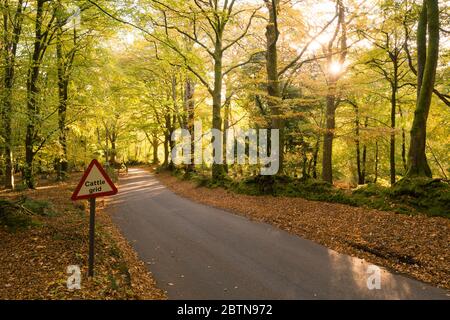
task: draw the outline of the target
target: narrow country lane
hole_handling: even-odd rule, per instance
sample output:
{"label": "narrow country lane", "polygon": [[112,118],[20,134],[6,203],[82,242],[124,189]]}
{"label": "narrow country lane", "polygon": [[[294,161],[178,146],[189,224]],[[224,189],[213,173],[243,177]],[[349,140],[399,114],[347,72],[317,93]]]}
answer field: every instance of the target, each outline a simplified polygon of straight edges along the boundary
{"label": "narrow country lane", "polygon": [[446,292],[403,276],[394,274],[382,269],[380,290],[368,290],[367,283],[369,264],[365,261],[335,252],[315,243],[290,234],[267,224],[252,221],[225,211],[192,202],[177,195],[166,188],[151,174],[142,169],[132,168],[127,176],[120,180],[119,194],[111,199],[109,209],[114,221],[154,275],[159,287],[167,291],[169,299],[408,299],[449,298]]}

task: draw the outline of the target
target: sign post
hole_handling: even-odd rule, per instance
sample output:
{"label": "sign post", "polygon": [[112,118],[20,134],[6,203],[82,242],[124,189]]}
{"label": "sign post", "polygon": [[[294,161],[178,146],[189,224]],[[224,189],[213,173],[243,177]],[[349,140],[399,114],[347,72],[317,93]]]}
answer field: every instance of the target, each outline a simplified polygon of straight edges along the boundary
{"label": "sign post", "polygon": [[88,276],[93,278],[94,274],[94,253],[95,231],[95,212],[96,198],[91,198],[89,199],[90,207],[90,216],[89,237],[89,251],[88,272]]}
{"label": "sign post", "polygon": [[71,197],[73,201],[84,199],[88,199],[90,206],[90,215],[89,238],[89,250],[88,273],[89,278],[94,276],[94,264],[95,230],[95,216],[96,198],[106,196],[117,194],[118,190],[103,168],[98,161],[94,159],[90,164],[84,174]]}

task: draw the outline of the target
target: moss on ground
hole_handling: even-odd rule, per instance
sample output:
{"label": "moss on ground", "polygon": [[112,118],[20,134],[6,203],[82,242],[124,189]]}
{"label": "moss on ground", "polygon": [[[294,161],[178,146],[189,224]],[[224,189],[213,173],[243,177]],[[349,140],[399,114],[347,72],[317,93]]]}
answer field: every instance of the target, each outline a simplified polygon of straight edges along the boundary
{"label": "moss on ground", "polygon": [[37,225],[39,224],[33,219],[33,216],[52,216],[56,214],[50,202],[45,201],[36,200],[23,196],[17,201],[12,201],[4,199],[0,199],[0,225],[6,226],[9,231],[13,232]]}
{"label": "moss on ground", "polygon": [[437,179],[423,178],[406,178],[401,180],[392,187],[388,188],[375,184],[368,184],[352,190],[345,190],[337,188],[330,184],[316,179],[301,179],[284,176],[253,176],[238,180],[233,180],[227,177],[219,181],[214,181],[209,175],[192,172],[186,174],[181,170],[176,170],[171,173],[181,179],[194,181],[200,187],[207,187],[212,188],[221,187],[240,194],[253,195],[271,195],[276,196],[299,197],[310,200],[344,204],[354,206],[364,207],[404,214],[415,214],[422,213],[431,216],[441,216],[450,218],[450,184]]}

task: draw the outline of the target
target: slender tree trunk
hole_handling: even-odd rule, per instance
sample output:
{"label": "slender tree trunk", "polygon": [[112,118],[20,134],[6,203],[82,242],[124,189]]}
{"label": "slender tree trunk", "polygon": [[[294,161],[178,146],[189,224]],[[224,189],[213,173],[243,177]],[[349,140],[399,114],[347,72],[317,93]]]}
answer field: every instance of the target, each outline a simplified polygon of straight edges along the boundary
{"label": "slender tree trunk", "polygon": [[[171,140],[171,138],[169,138],[169,151],[168,149],[169,162],[168,169],[170,170],[174,170],[175,168],[171,154],[171,152],[174,148],[175,146],[175,142]],[[171,135],[169,136],[171,137]]]}
{"label": "slender tree trunk", "polygon": [[34,145],[35,145],[37,133],[37,125],[39,113],[39,108],[37,98],[39,93],[38,84],[37,84],[40,72],[40,67],[46,47],[46,43],[44,43],[44,36],[42,30],[44,7],[45,0],[37,0],[35,27],[35,35],[30,67],[28,71],[27,86],[27,105],[28,121],[25,140],[25,159],[24,176],[25,184],[30,188],[34,188],[35,186],[33,167],[33,163],[35,155]]}
{"label": "slender tree trunk", "polygon": [[[392,84],[391,109],[391,122],[390,145],[390,181],[392,186],[396,181],[396,175],[395,148],[395,144],[396,116],[396,105],[397,97],[396,99],[397,92],[397,88],[396,83]],[[396,78],[395,71],[394,72],[394,79],[397,79]]]}
{"label": "slender tree trunk", "polygon": [[[268,95],[268,104],[271,111],[272,118],[271,121],[271,129],[279,129],[279,150],[275,150],[279,156],[279,174],[283,174],[284,156],[284,121],[282,117],[282,111],[280,108],[281,98],[281,94],[279,82],[278,67],[278,57],[277,44],[279,36],[277,12],[278,8],[278,0],[265,0],[269,13],[269,22],[266,28],[266,41],[267,45],[266,52],[267,91]],[[271,145],[271,152],[275,152],[273,151]]]}
{"label": "slender tree trunk", "polygon": [[428,23],[427,0],[423,0],[422,10],[421,11],[419,17],[417,32],[417,42],[416,40],[417,46],[417,92],[416,90],[417,97],[417,101],[419,100],[421,91],[424,73],[427,57],[427,31]]}
{"label": "slender tree trunk", "polygon": [[153,164],[157,164],[159,163],[158,154],[158,145],[159,147],[158,139],[157,135],[153,135],[152,140],[153,159]]}
{"label": "slender tree trunk", "polygon": [[228,166],[226,163],[227,159],[226,154],[227,136],[227,131],[229,128],[230,122],[229,124],[230,118],[230,111],[231,113],[230,106],[230,101],[227,101],[224,106],[224,115],[223,134],[223,147],[224,153],[223,151],[224,157],[223,155],[224,163],[224,170],[227,174],[228,172]]}
{"label": "slender tree trunk", "polygon": [[335,83],[329,87],[329,92],[327,96],[326,103],[326,131],[324,135],[323,147],[322,162],[322,180],[331,183],[333,182],[332,163],[332,155],[334,135],[335,125],[335,111],[336,107],[335,96]]}
{"label": "slender tree trunk", "polygon": [[170,136],[166,134],[165,133],[164,145],[163,143],[164,151],[164,158],[163,167],[169,168],[169,144]]}
{"label": "slender tree trunk", "polygon": [[172,78],[172,85],[171,96],[173,104],[173,112],[168,112],[168,115],[166,117],[166,126],[168,129],[169,151],[169,160],[168,169],[172,171],[175,167],[171,154],[171,153],[175,146],[175,141],[172,141],[172,135],[176,128],[177,118],[179,114],[178,98],[177,93],[177,80],[174,75]]}
{"label": "slender tree trunk", "polygon": [[[114,167],[116,164],[116,156],[117,152],[116,149],[116,145],[117,137],[115,129],[112,129],[111,138],[110,140],[111,144],[110,160],[109,161],[111,166]],[[136,158],[137,160],[137,157]]]}
{"label": "slender tree trunk", "polygon": [[187,76],[185,81],[184,100],[184,105],[186,117],[185,125],[191,136],[191,163],[186,166],[186,172],[192,172],[195,170],[194,144],[195,146],[194,133],[195,109],[195,103],[194,99],[195,89],[195,84],[189,76]]}
{"label": "slender tree trunk", "polygon": [[61,35],[62,37],[62,30],[59,26],[58,34],[57,45],[58,77],[58,94],[59,98],[58,115],[59,137],[59,142],[62,149],[62,155],[57,157],[56,161],[57,163],[57,175],[59,180],[63,180],[67,172],[68,167],[67,156],[67,147],[66,124],[66,118],[68,95],[68,80],[67,78],[63,52]]}
{"label": "slender tree trunk", "polygon": [[7,66],[5,71],[4,80],[4,99],[3,108],[4,106],[3,115],[4,130],[5,158],[5,187],[8,189],[14,189],[14,174],[13,157],[13,153],[12,146],[13,148],[12,131],[12,96],[14,73],[14,59],[7,57]]}
{"label": "slender tree trunk", "polygon": [[405,171],[403,172],[407,172],[408,167],[407,165],[406,148],[406,133],[405,128],[402,128],[402,161],[403,167]]}
{"label": "slender tree trunk", "polygon": [[320,146],[320,136],[318,136],[314,151],[313,158],[313,175],[312,175],[314,179],[316,179],[318,178],[317,169],[318,158]]}
{"label": "slender tree trunk", "polygon": [[[73,35],[73,49],[66,54],[64,52],[62,35],[63,37],[63,32],[62,28],[64,24],[61,14],[57,15],[57,32],[56,47],[58,71],[58,95],[59,99],[58,114],[59,141],[62,151],[56,160],[57,164],[57,171],[58,179],[62,180],[66,176],[68,169],[67,137],[67,131],[66,120],[70,75],[76,51],[75,48],[77,44],[77,34],[76,29],[74,26]],[[59,9],[62,10],[64,9],[59,1]]]}
{"label": "slender tree trunk", "polygon": [[305,179],[310,178],[309,174],[308,173],[308,159],[306,153],[301,157],[303,158],[302,167],[302,178]]}
{"label": "slender tree trunk", "polygon": [[379,154],[378,141],[376,141],[375,144],[375,159],[374,178],[374,183],[376,183],[378,179],[378,172],[379,158]]}
{"label": "slender tree trunk", "polygon": [[308,177],[311,177],[312,173],[313,157],[311,157],[308,162],[308,166],[307,173]]}
{"label": "slender tree trunk", "polygon": [[329,70],[333,62],[333,53],[335,49],[333,49],[333,43],[341,30],[341,33],[337,49],[340,50],[339,63],[342,69],[345,62],[347,54],[347,23],[345,20],[345,8],[341,0],[337,0],[337,13],[339,17],[334,36],[330,41],[326,50],[327,57],[328,81],[328,90],[326,100],[326,127],[323,144],[322,169],[322,180],[333,184],[332,156],[333,150],[333,145],[335,126],[335,117],[337,105],[336,97],[337,95],[337,82],[342,75],[341,71],[334,74]]}
{"label": "slender tree trunk", "polygon": [[34,146],[36,133],[36,125],[38,110],[36,97],[38,93],[38,89],[36,84],[38,76],[39,71],[37,67],[32,67],[30,71],[28,87],[28,100],[27,104],[28,116],[28,123],[26,132],[25,145],[25,158],[24,179],[26,184],[30,189],[35,187],[33,164],[35,154],[34,150]]}
{"label": "slender tree trunk", "polygon": [[109,130],[106,124],[105,127],[105,158],[105,162],[108,167],[109,159]]}
{"label": "slender tree trunk", "polygon": [[165,130],[164,151],[164,164],[163,164],[167,169],[171,170],[174,168],[171,155],[171,151],[173,150],[174,142],[171,138],[172,137],[172,133],[174,130],[174,123],[172,123],[172,118],[173,118],[172,114],[173,112],[172,111],[168,109],[165,116]]}
{"label": "slender tree trunk", "polygon": [[[407,167],[406,148],[406,132],[403,124],[402,127],[402,146],[401,144],[402,150],[402,161],[403,167],[405,171],[404,172],[406,173],[408,168]],[[399,113],[401,118],[403,123],[403,113],[401,107],[399,106]]]}
{"label": "slender tree trunk", "polygon": [[[439,9],[437,0],[424,0],[419,22],[418,33],[418,88],[418,96],[411,133],[411,138],[410,147],[408,155],[408,169],[407,176],[421,176],[432,177],[432,173],[427,161],[426,154],[426,134],[427,122],[435,81],[436,71],[439,53]],[[426,43],[426,29],[428,25],[428,46]],[[422,58],[426,54],[426,59]]]}
{"label": "slender tree trunk", "polygon": [[[212,124],[212,128],[218,130],[222,130],[222,119],[221,115],[222,99],[222,93],[223,75],[222,71],[223,65],[222,36],[223,38],[222,31],[217,32],[215,47],[214,68],[214,87],[212,95],[213,101]],[[216,164],[214,160],[212,167],[212,176],[213,180],[221,180],[225,174],[224,167],[222,163],[217,163]],[[222,136],[217,136],[217,138],[221,140],[216,144],[222,149],[223,144]],[[221,152],[223,158],[223,150],[219,150],[215,150],[215,152]],[[213,137],[211,142],[213,143],[215,138]],[[215,155],[213,153],[213,158]]]}
{"label": "slender tree trunk", "polygon": [[364,184],[362,181],[361,161],[360,143],[358,139],[357,139],[355,143],[356,145],[356,159],[357,169],[358,181],[358,185]]}
{"label": "slender tree trunk", "polygon": [[360,120],[359,109],[357,105],[356,104],[354,105],[355,111],[355,133],[356,139],[355,137],[356,157],[357,170],[358,180],[358,185],[360,185],[364,184],[364,180],[362,172],[361,162],[361,158],[360,137]]}
{"label": "slender tree trunk", "polygon": [[365,145],[363,145],[362,160],[361,178],[360,182],[362,182],[359,184],[365,184],[366,182],[366,172],[367,154],[367,146]]}
{"label": "slender tree trunk", "polygon": [[[6,1],[3,11],[3,28],[4,36],[3,40],[4,56],[4,63],[5,67],[3,81],[4,89],[3,100],[3,115],[5,154],[5,179],[4,184],[7,189],[14,189],[14,174],[13,151],[12,122],[13,107],[12,104],[12,96],[15,77],[15,65],[17,49],[22,29],[23,15],[23,0],[19,0],[12,20],[9,14],[9,5]],[[9,35],[9,30],[11,26],[12,35]]]}
{"label": "slender tree trunk", "polygon": [[[363,145],[362,160],[361,179],[361,184],[365,184],[366,182],[366,172],[367,154],[367,147],[365,143]],[[365,118],[364,126],[367,130],[368,124],[368,117]]]}

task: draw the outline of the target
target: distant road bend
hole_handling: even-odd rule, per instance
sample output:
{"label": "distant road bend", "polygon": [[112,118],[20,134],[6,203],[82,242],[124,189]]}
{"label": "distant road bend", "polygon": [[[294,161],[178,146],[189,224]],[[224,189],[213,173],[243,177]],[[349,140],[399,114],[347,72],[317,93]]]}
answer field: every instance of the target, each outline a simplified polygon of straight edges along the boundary
{"label": "distant road bend", "polygon": [[162,185],[153,175],[142,169],[131,168],[128,175],[120,180],[119,194],[112,198],[109,207],[113,219],[153,274],[159,287],[167,291],[169,299],[449,299],[447,292],[381,268],[381,289],[369,290],[367,286],[368,271],[370,264],[365,261],[342,254],[264,223],[255,222],[229,212],[192,202],[175,194]]}

